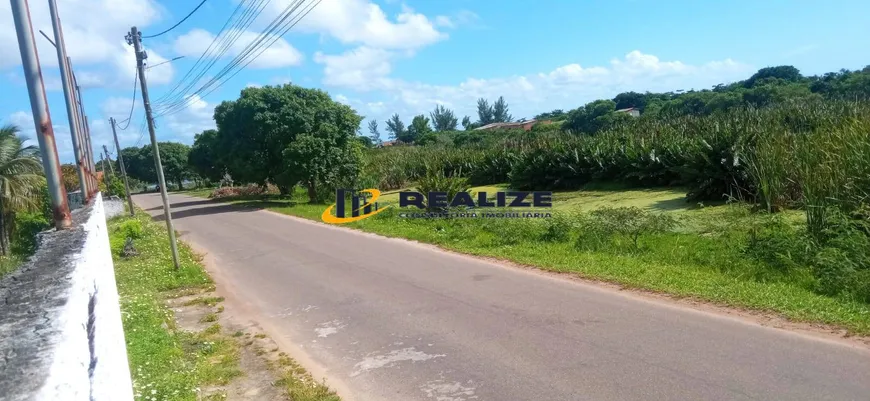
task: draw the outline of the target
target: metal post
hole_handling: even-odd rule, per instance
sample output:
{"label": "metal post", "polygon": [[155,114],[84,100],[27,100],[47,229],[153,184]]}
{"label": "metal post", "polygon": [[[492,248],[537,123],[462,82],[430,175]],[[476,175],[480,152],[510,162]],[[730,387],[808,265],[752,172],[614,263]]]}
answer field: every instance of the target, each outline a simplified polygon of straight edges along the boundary
{"label": "metal post", "polygon": [[54,221],[56,229],[65,229],[72,226],[70,211],[68,206],[66,190],[62,184],[60,165],[49,111],[28,6],[26,0],[11,0],[11,7],[26,81],[43,165],[50,195]]}
{"label": "metal post", "polygon": [[110,118],[115,145],[117,152],[117,159],[119,163],[119,167],[124,181],[125,189],[127,197],[130,214],[132,216],[134,216],[135,212],[129,187],[128,179],[126,174],[125,167],[121,150],[116,132],[116,122],[114,118]]}
{"label": "metal post", "polygon": [[137,62],[137,68],[143,101],[156,169],[163,204],[164,212],[170,239],[170,244],[175,268],[179,269],[179,262],[174,228],[172,223],[171,212],[165,182],[164,175],[154,128],[154,124],[145,74],[144,60],[147,56],[141,48],[141,35],[137,28],[133,26],[127,38],[128,42],[134,46],[134,50]]}
{"label": "metal post", "polygon": [[108,151],[106,145],[102,145],[106,159],[110,162],[108,163],[109,167],[109,170],[112,176],[116,175],[115,174]]}
{"label": "metal post", "polygon": [[55,45],[63,88],[64,95],[74,154],[77,161],[77,168],[80,185],[84,194],[85,180],[85,176],[82,167],[78,162],[79,158],[78,128],[75,113],[75,108],[72,90],[72,83],[70,79],[70,75],[71,65],[67,64],[68,59],[65,53],[65,45],[60,24],[57,11],[56,0],[49,0],[49,6],[56,46]]}
{"label": "metal post", "polygon": [[104,183],[105,181],[106,177],[105,160],[104,155],[103,153],[99,153],[100,157],[100,162],[101,170],[103,173],[104,179]]}
{"label": "metal post", "polygon": [[88,120],[88,116],[85,114],[84,119],[85,146],[86,152],[86,162],[89,168],[91,179],[91,196],[95,195],[99,190],[98,181],[96,176],[96,172],[93,155],[93,147],[92,149],[90,134]]}
{"label": "metal post", "polygon": [[87,203],[90,199],[90,190],[91,186],[90,181],[90,173],[86,161],[84,147],[84,117],[81,99],[80,88],[74,73],[71,72],[76,98],[76,119],[78,126],[79,153],[77,162],[81,167],[83,171],[85,181],[82,188],[83,201]]}
{"label": "metal post", "polygon": [[76,80],[76,90],[78,98],[78,107],[80,116],[79,119],[81,126],[81,146],[83,155],[83,159],[82,161],[86,169],[88,185],[88,192],[87,197],[89,200],[96,191],[93,173],[93,168],[90,162],[90,151],[88,145],[88,135],[87,118],[84,111],[82,98],[81,89]]}

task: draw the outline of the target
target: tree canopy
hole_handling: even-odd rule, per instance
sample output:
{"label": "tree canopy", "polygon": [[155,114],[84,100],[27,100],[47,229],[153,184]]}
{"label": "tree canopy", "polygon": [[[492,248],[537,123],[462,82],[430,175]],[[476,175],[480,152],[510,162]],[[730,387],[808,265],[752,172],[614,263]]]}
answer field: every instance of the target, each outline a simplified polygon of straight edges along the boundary
{"label": "tree canopy", "polygon": [[457,129],[458,121],[452,110],[449,109],[442,105],[437,105],[434,111],[430,113],[431,120],[435,131],[441,132],[446,131],[454,131]]}
{"label": "tree canopy", "polygon": [[306,135],[344,145],[355,135],[362,118],[350,107],[335,101],[324,91],[287,84],[279,86],[250,87],[242,90],[240,98],[234,101],[224,101],[214,109],[218,135],[218,147],[223,155],[222,160],[232,176],[240,181],[264,184],[269,182],[277,183],[283,194],[288,192],[290,183],[287,178],[296,176],[287,170],[284,150],[300,135]]}

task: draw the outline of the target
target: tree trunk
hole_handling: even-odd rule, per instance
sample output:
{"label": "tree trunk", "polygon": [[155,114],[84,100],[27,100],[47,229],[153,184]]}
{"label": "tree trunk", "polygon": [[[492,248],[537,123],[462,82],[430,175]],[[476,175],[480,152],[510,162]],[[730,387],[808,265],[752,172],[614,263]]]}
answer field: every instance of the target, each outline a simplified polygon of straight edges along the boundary
{"label": "tree trunk", "polygon": [[313,203],[312,204],[317,202],[317,197],[315,183],[313,180],[309,180],[307,184],[307,188],[309,200],[309,203]]}
{"label": "tree trunk", "polygon": [[177,179],[178,189],[179,191],[183,190],[183,181],[181,177],[178,177]]}

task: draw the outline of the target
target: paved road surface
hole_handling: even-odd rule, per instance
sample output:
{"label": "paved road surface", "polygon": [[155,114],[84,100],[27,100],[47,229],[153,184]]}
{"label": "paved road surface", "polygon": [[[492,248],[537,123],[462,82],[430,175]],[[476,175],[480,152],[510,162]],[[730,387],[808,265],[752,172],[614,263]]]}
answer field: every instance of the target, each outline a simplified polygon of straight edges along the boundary
{"label": "paved road surface", "polygon": [[[298,220],[263,211],[247,210],[180,195],[171,195],[177,231],[214,257],[221,277],[283,337],[302,347],[312,362],[326,368],[331,380],[339,382],[357,400],[509,401],[518,400],[870,400],[870,351],[630,296],[611,290],[505,267],[412,244]],[[141,195],[134,200],[154,215],[163,216],[158,195]]]}

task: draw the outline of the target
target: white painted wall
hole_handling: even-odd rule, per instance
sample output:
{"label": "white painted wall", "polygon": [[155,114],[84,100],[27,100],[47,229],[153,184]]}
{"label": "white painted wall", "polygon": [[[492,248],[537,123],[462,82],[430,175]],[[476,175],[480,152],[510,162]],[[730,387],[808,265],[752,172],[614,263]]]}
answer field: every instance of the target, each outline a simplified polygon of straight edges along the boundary
{"label": "white painted wall", "polygon": [[[72,256],[70,262],[74,264],[68,301],[59,314],[59,320],[55,323],[60,327],[63,337],[54,349],[54,354],[47,375],[47,379],[33,399],[44,400],[133,401],[133,392],[120,311],[119,300],[115,278],[103,201],[101,195],[97,195],[90,218],[84,224],[86,239],[80,252]],[[89,370],[93,361],[93,371]]]}

